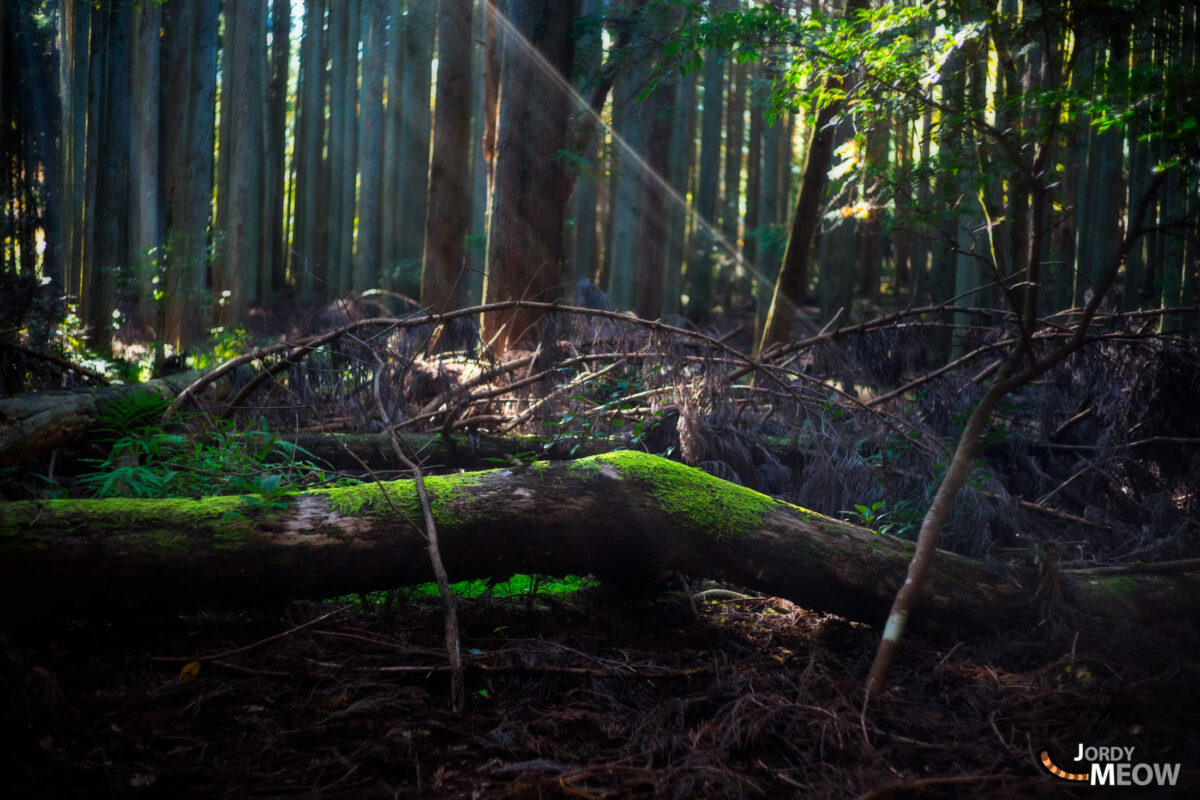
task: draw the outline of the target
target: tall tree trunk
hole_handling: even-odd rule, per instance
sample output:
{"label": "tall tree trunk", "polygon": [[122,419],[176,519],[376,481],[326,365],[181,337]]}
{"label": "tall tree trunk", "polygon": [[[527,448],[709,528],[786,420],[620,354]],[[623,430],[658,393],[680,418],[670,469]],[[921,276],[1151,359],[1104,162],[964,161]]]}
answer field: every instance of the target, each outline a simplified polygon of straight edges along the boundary
{"label": "tall tree trunk", "polygon": [[[912,273],[912,297],[914,303],[920,303],[929,297],[929,252],[929,229],[927,223],[913,222],[916,234],[913,242],[911,259]],[[931,107],[926,105],[921,120],[921,140],[918,156],[918,165],[923,174],[927,174],[930,167],[931,147],[933,132],[932,120],[933,116]],[[932,194],[931,181],[926,178],[918,181],[917,196],[917,209],[930,209],[932,202]]]}
{"label": "tall tree trunk", "polygon": [[[945,303],[955,294],[957,258],[953,249],[959,245],[959,220],[952,210],[958,207],[961,184],[955,176],[961,168],[964,149],[961,143],[961,117],[942,108],[938,113],[937,200],[943,215],[935,233],[938,240],[932,243],[930,289],[931,301]],[[946,59],[940,78],[942,104],[952,109],[963,109],[965,84],[964,72],[966,65],[961,50],[957,50]],[[951,328],[945,327],[936,330],[931,348],[934,362],[940,363],[948,359],[953,340]]]}
{"label": "tall tree trunk", "polygon": [[[763,134],[765,118],[764,89],[759,71],[751,67],[748,83],[747,107],[750,119],[747,147],[747,156],[743,255],[747,263],[754,271],[753,277],[756,291],[760,279],[757,267],[759,228],[761,223],[760,200],[762,176]],[[765,321],[767,293],[763,290],[764,300],[761,311],[757,308],[757,292],[756,296],[756,336],[761,327],[760,321]]]}
{"label": "tall tree trunk", "polygon": [[[858,231],[859,240],[858,259],[859,294],[873,302],[879,300],[883,255],[883,210],[877,199],[881,191],[877,183],[866,183],[867,178],[864,182],[864,201],[867,205],[867,213]],[[890,132],[889,121],[881,117],[875,120],[868,134],[866,151],[867,175],[883,174],[887,166]]]}
{"label": "tall tree trunk", "polygon": [[229,0],[226,9],[225,67],[229,75],[229,95],[222,97],[222,125],[228,129],[228,170],[219,178],[226,197],[226,214],[222,231],[224,240],[218,269],[214,269],[215,319],[221,325],[239,324],[244,320],[249,303],[253,301],[258,277],[262,268],[261,257],[263,185],[264,74],[267,68],[264,6],[256,0]]}
{"label": "tall tree trunk", "polygon": [[400,291],[414,297],[420,294],[422,252],[424,244],[430,158],[431,125],[430,106],[436,3],[431,0],[416,2],[408,2],[407,23],[404,44],[404,65],[401,104],[403,119],[400,148],[400,164],[402,172],[400,180],[400,199],[404,210],[397,231],[398,263],[401,269]]}
{"label": "tall tree trunk", "polygon": [[668,180],[674,196],[667,205],[668,220],[665,235],[666,244],[664,258],[665,264],[662,312],[664,317],[677,316],[681,309],[682,281],[683,268],[687,257],[687,235],[689,219],[684,199],[687,194],[693,149],[695,116],[696,72],[691,71],[679,78],[671,120],[671,139],[673,143],[668,158]]}
{"label": "tall tree trunk", "polygon": [[646,131],[646,168],[642,172],[642,184],[639,206],[643,211],[640,218],[635,277],[636,292],[634,309],[637,315],[645,319],[657,319],[662,316],[665,263],[665,244],[669,203],[665,186],[673,143],[671,138],[672,128],[671,107],[675,99],[677,79],[672,78],[659,84],[655,92],[646,102],[649,119]]}
{"label": "tall tree trunk", "polygon": [[[912,183],[914,179],[912,173],[912,120],[901,111],[897,120],[894,173],[896,183],[895,196],[896,215],[899,219],[912,206]],[[910,271],[911,235],[904,222],[896,225],[893,235],[894,247],[894,275],[892,289],[893,297],[912,296],[912,289]]]}
{"label": "tall tree trunk", "polygon": [[60,139],[63,189],[62,193],[63,249],[65,288],[68,294],[80,298],[83,287],[83,249],[87,115],[91,60],[89,56],[92,7],[90,3],[63,3],[61,7],[61,61],[60,68],[63,109]]}
{"label": "tall tree trunk", "polygon": [[701,116],[701,135],[698,184],[695,197],[698,228],[694,241],[693,257],[688,267],[688,303],[686,313],[693,320],[705,320],[711,312],[713,303],[714,248],[718,231],[719,183],[721,168],[721,131],[724,118],[724,99],[726,54],[712,49],[706,55],[701,71],[701,81],[703,88],[703,108]]}
{"label": "tall tree trunk", "polygon": [[721,215],[721,227],[724,254],[722,260],[728,259],[730,266],[722,275],[722,279],[718,283],[718,294],[725,312],[730,312],[736,282],[743,279],[748,281],[750,276],[745,274],[740,264],[741,201],[742,195],[741,181],[745,148],[745,99],[750,65],[731,62],[727,100],[726,136]]}
{"label": "tall tree trunk", "polygon": [[301,301],[307,304],[324,293],[319,281],[324,273],[324,256],[317,250],[317,225],[318,197],[322,194],[321,175],[325,105],[323,52],[324,0],[306,0],[304,34],[301,44],[298,83],[298,107],[295,119],[296,165],[293,234],[293,276]]}
{"label": "tall tree trunk", "polygon": [[472,191],[469,248],[466,254],[468,271],[464,279],[465,284],[464,303],[468,305],[482,304],[483,292],[483,277],[486,266],[486,237],[488,208],[488,163],[484,155],[483,140],[485,128],[486,96],[486,29],[488,14],[488,0],[475,0],[473,14],[471,65],[471,125],[470,138]]}
{"label": "tall tree trunk", "polygon": [[270,73],[266,97],[266,121],[262,234],[262,268],[259,281],[259,292],[262,303],[269,303],[277,293],[284,288],[286,277],[287,243],[285,237],[284,219],[286,202],[285,183],[287,165],[286,150],[286,113],[287,109],[291,22],[291,0],[272,0],[270,12],[271,51],[270,56]]}
{"label": "tall tree trunk", "polygon": [[330,53],[329,124],[327,203],[327,265],[326,270],[330,293],[339,294],[349,290],[349,265],[342,259],[347,247],[343,240],[353,235],[346,225],[345,196],[343,186],[354,179],[346,174],[347,159],[346,154],[354,130],[353,119],[354,93],[348,93],[348,73],[356,72],[357,56],[357,33],[354,34],[355,45],[351,50],[349,30],[353,27],[346,3],[331,3],[329,7],[329,28],[328,32]]}
{"label": "tall tree trunk", "polygon": [[[819,222],[819,207],[834,148],[835,129],[830,124],[840,111],[841,102],[835,101],[818,110],[812,127],[801,184],[787,245],[759,347],[760,352],[773,345],[789,340],[796,310],[807,284],[813,239]],[[846,14],[847,20],[853,20],[857,12],[867,9],[868,0],[848,0]],[[833,91],[841,89],[842,79],[832,73],[827,80],[827,88]]]}
{"label": "tall tree trunk", "polygon": [[438,69],[432,152],[428,188],[421,294],[421,306],[440,312],[458,307],[465,300],[465,240],[470,230],[471,200],[470,146],[472,21],[471,0],[439,0],[437,24]]}
{"label": "tall tree trunk", "polygon": [[404,15],[405,0],[388,0],[387,54],[386,73],[386,104],[384,120],[382,160],[383,185],[380,265],[384,272],[380,283],[386,288],[395,290],[398,271],[399,249],[398,233],[405,211],[401,188],[402,163],[401,146],[405,116],[401,98],[403,85],[406,19]]}
{"label": "tall tree trunk", "polygon": [[[756,247],[755,342],[760,339],[766,327],[773,289],[778,276],[783,253],[779,246],[775,227],[783,220],[779,201],[782,172],[780,161],[781,143],[784,129],[783,120],[778,118],[772,121],[765,120],[767,97],[765,86],[764,91],[760,137],[761,157],[759,164],[759,181],[756,196],[757,225],[756,234]],[[765,67],[767,77],[779,70],[778,65],[768,62]]]}
{"label": "tall tree trunk", "polygon": [[644,166],[651,112],[648,102],[638,100],[649,81],[653,65],[648,55],[649,41],[640,29],[634,36],[631,62],[624,64],[615,81],[612,89],[613,149],[617,159],[611,209],[611,233],[607,289],[610,306],[615,309],[628,310],[634,308],[636,263],[639,254],[642,216],[653,211],[641,207]]}
{"label": "tall tree trunk", "polygon": [[353,284],[360,291],[379,287],[378,273],[382,254],[383,144],[384,82],[386,66],[386,0],[363,0],[362,15],[365,32],[360,106],[358,235],[355,252],[355,272]]}
{"label": "tall tree trunk", "polygon": [[[966,303],[989,307],[991,292],[986,288],[989,277],[983,267],[990,259],[990,241],[986,218],[980,203],[981,161],[986,159],[987,144],[978,128],[964,124],[959,137],[963,151],[958,155],[962,166],[958,174],[961,211],[955,226],[958,244],[955,259],[955,295],[962,295]],[[962,49],[967,65],[968,84],[965,94],[964,118],[979,120],[986,111],[987,55],[982,44],[977,42]],[[966,327],[972,321],[969,314],[956,314],[954,318],[957,328],[950,352],[955,359],[971,347]]]}
{"label": "tall tree trunk", "polygon": [[[572,73],[574,5],[550,0],[514,0],[509,5],[509,22],[535,52],[530,52],[511,36],[503,35],[496,154],[485,298],[488,302],[509,298],[548,299],[557,296],[562,284],[563,231],[568,187],[563,160],[557,154],[568,147],[569,104],[556,80],[545,72],[543,65],[557,71],[561,77]],[[541,315],[525,309],[485,316],[483,339],[495,338],[498,352],[517,346],[532,344],[540,334]]]}
{"label": "tall tree trunk", "polygon": [[[567,276],[569,287],[576,287],[581,280],[596,281],[598,266],[599,243],[597,239],[597,211],[598,193],[597,180],[602,140],[602,136],[592,135],[580,156],[584,163],[575,178],[572,200],[572,214],[574,221],[571,254]],[[576,43],[576,71],[582,82],[581,89],[586,89],[589,83],[598,80],[603,60],[603,31],[599,24],[592,24],[583,29]],[[604,0],[583,0],[581,14],[584,19],[598,20],[604,9]],[[580,124],[593,124],[587,117],[589,112],[585,110]]]}
{"label": "tall tree trunk", "polygon": [[360,64],[359,54],[362,30],[360,12],[363,0],[343,0],[341,11],[346,15],[346,26],[344,31],[346,62],[342,78],[344,82],[343,95],[347,106],[342,117],[344,140],[340,154],[342,183],[333,187],[333,191],[340,193],[340,217],[334,220],[340,230],[337,250],[331,252],[338,275],[337,285],[343,293],[354,289],[354,268],[356,204],[360,125],[358,83]]}
{"label": "tall tree trunk", "polygon": [[163,201],[166,250],[164,271],[165,329],[166,339],[178,349],[198,346],[208,337],[210,300],[207,294],[210,251],[208,234],[212,205],[214,170],[214,133],[220,0],[202,0],[164,5],[163,79],[161,105],[162,152],[183,155],[163,159],[164,177]]}
{"label": "tall tree trunk", "polygon": [[130,76],[131,120],[130,186],[131,190],[130,247],[139,273],[139,316],[142,324],[153,329],[158,343],[164,342],[165,333],[160,313],[166,299],[156,294],[166,289],[161,271],[163,254],[159,249],[163,243],[162,203],[160,197],[160,100],[162,92],[160,81],[162,10],[157,4],[147,4],[133,11],[133,39]]}

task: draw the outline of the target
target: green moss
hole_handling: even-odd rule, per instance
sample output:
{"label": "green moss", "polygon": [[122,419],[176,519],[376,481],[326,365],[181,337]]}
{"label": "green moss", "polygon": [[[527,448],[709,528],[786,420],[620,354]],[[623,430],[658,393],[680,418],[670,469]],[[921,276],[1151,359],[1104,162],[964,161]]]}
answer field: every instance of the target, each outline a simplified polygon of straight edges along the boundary
{"label": "green moss", "polygon": [[0,550],[18,551],[31,548],[39,549],[49,545],[36,534],[39,523],[66,530],[81,528],[101,532],[130,550],[148,553],[170,551],[183,555],[191,549],[194,538],[188,532],[204,529],[212,531],[214,539],[224,536],[237,536],[250,529],[250,520],[240,514],[243,502],[240,497],[213,497],[197,500],[188,498],[138,499],[121,498],[33,501],[10,504],[0,529]]}
{"label": "green moss", "polygon": [[692,531],[712,535],[719,539],[739,538],[761,525],[764,515],[785,505],[768,496],[715,478],[699,470],[668,460],[636,451],[618,451],[576,461],[581,468],[588,468],[588,462],[611,465],[624,475],[646,485],[649,494],[664,512],[670,515]]}
{"label": "green moss", "polygon": [[1090,579],[1081,582],[1084,587],[1092,594],[1105,599],[1114,600],[1123,599],[1132,600],[1139,590],[1140,585],[1138,581],[1128,576],[1109,576]]}
{"label": "green moss", "polygon": [[[340,514],[350,515],[362,513],[383,514],[392,513],[393,507],[400,510],[403,514],[418,523],[424,522],[414,482],[410,480],[399,480],[380,483],[365,483],[355,486],[312,491],[307,493],[327,495],[334,510]],[[496,470],[465,473],[442,476],[425,476],[424,481],[435,523],[438,527],[461,525],[465,520],[455,510],[455,500],[469,494],[471,489],[484,483]],[[387,501],[383,499],[383,491],[387,492]]]}

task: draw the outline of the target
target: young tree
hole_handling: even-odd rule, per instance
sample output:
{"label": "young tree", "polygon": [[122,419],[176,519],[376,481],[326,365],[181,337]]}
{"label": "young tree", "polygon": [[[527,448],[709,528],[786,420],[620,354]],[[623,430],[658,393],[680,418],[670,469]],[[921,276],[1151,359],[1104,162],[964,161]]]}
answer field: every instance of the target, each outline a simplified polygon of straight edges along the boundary
{"label": "young tree", "polygon": [[[789,338],[797,306],[807,285],[813,240],[819,218],[819,205],[833,153],[834,130],[831,124],[840,111],[843,78],[837,71],[831,71],[826,79],[823,102],[812,126],[801,185],[784,256],[759,346],[760,352]],[[855,23],[858,13],[867,8],[867,0],[848,0],[845,12],[847,23]]]}

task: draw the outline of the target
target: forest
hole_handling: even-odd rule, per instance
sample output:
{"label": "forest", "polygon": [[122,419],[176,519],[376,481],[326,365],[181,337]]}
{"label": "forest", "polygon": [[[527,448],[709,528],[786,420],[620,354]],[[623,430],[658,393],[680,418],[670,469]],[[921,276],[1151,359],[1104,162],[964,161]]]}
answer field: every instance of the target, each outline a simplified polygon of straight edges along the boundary
{"label": "forest", "polygon": [[1200,764],[1200,528],[1200,2],[1172,0],[0,0],[0,767],[10,797],[675,797],[1086,797],[1105,785],[1157,797],[1193,796]]}

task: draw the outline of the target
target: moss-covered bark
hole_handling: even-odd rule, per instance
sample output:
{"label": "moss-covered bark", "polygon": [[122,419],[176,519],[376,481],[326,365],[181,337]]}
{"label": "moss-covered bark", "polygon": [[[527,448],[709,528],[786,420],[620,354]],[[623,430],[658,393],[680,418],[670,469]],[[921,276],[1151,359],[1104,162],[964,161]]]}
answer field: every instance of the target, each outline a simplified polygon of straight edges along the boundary
{"label": "moss-covered bark", "polygon": [[[605,578],[634,579],[653,569],[674,569],[754,587],[811,607],[875,624],[882,622],[911,556],[911,543],[819,515],[651,455],[622,451],[561,463],[538,463],[494,470],[426,478],[445,563],[451,578],[503,577],[515,572],[592,573]],[[284,508],[271,508],[236,496],[195,500],[89,500],[9,503],[0,517],[0,610],[11,620],[37,612],[82,615],[110,609],[187,607],[205,603],[322,595],[414,584],[431,578],[413,482],[396,481],[289,495]],[[931,583],[913,623],[926,630],[964,637],[986,630],[1034,627],[1043,616],[1035,602],[1036,572],[985,564],[939,551],[934,561]],[[1100,629],[1139,613],[1125,583],[1143,584],[1142,576],[1091,577],[1071,592],[1078,622]],[[1162,591],[1196,596],[1199,574],[1154,577],[1157,615],[1170,605]]]}

